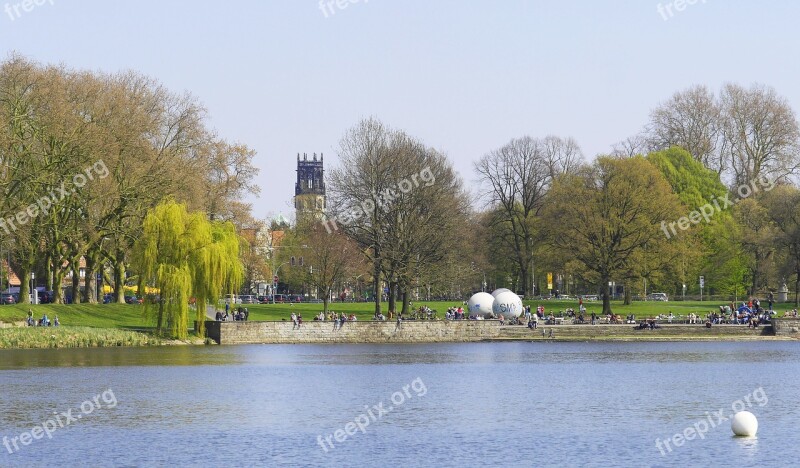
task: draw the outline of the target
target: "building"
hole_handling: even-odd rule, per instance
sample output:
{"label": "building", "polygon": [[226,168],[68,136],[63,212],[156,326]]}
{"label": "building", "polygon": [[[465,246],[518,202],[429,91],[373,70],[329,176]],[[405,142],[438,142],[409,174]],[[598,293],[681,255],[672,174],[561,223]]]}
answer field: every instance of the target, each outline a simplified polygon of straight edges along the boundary
{"label": "building", "polygon": [[324,178],[323,156],[321,153],[318,160],[315,152],[311,161],[304,152],[302,160],[298,152],[297,159],[297,182],[296,182],[294,203],[296,212],[296,222],[299,224],[310,221],[320,220],[323,218],[326,208],[326,194]]}

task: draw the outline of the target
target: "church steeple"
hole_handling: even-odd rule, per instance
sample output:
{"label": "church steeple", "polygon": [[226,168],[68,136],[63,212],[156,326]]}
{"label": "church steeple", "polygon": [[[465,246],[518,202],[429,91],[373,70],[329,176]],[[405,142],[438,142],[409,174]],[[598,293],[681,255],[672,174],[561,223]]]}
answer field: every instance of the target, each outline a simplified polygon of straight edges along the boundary
{"label": "church steeple", "polygon": [[298,152],[297,169],[297,177],[295,189],[295,198],[296,218],[298,223],[310,219],[322,219],[326,208],[325,202],[326,194],[324,176],[324,166],[321,152],[318,160],[317,154],[313,152],[311,160],[305,152],[301,161]]}

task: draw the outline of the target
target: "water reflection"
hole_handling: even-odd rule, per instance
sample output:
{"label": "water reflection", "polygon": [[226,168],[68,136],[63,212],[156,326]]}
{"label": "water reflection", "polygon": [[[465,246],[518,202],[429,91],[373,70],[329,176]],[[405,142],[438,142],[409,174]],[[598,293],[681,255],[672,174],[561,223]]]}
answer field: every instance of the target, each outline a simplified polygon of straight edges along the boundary
{"label": "water reflection", "polygon": [[736,443],[740,450],[742,456],[751,457],[755,457],[758,453],[758,438],[754,436],[755,437],[744,437],[732,436],[736,441]]}
{"label": "water reflection", "polygon": [[99,348],[12,350],[0,350],[0,370],[37,368],[42,367],[108,367],[131,366],[181,366],[239,364],[243,359],[242,355],[234,348],[183,346],[173,347],[133,348]]}

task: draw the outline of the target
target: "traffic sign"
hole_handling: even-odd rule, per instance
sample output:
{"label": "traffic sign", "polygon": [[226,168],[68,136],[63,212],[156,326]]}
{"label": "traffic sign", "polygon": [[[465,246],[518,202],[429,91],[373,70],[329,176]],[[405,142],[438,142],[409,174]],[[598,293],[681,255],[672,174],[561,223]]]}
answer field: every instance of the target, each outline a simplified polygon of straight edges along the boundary
{"label": "traffic sign", "polygon": [[704,286],[704,276],[700,276],[699,279],[699,283],[701,288],[705,287]]}
{"label": "traffic sign", "polygon": [[273,278],[273,282],[276,283],[280,282],[279,281],[279,278],[276,274]]}

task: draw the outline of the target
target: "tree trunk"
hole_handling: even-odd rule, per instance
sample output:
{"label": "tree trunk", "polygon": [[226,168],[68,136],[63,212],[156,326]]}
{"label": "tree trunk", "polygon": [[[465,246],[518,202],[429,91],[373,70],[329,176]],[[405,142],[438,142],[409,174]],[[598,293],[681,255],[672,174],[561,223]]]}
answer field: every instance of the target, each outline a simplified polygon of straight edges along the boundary
{"label": "tree trunk", "polygon": [[113,302],[122,304],[124,301],[125,269],[124,262],[119,255],[113,265],[114,275],[114,298]]}
{"label": "tree trunk", "polygon": [[47,291],[54,291],[53,280],[52,255],[48,254],[46,259],[45,268],[46,269],[45,276],[45,286]]}
{"label": "tree trunk", "polygon": [[631,290],[625,285],[624,301],[624,305],[631,305],[632,297]]}
{"label": "tree trunk", "polygon": [[389,304],[388,306],[390,313],[396,313],[396,289],[397,283],[393,282],[389,282],[389,289],[388,300]]}
{"label": "tree trunk", "polygon": [[795,308],[800,307],[800,273],[799,271],[795,284]]}
{"label": "tree trunk", "polygon": [[32,267],[24,265],[21,268],[20,284],[19,297],[19,304],[29,304],[30,302],[29,296],[30,292],[30,276],[32,271]]}
{"label": "tree trunk", "polygon": [[611,314],[612,312],[610,303],[609,288],[608,284],[610,280],[609,275],[603,273],[601,281],[601,285],[603,288],[603,292],[602,296],[603,302],[603,315]]}
{"label": "tree trunk", "polygon": [[402,312],[404,315],[408,313],[409,313],[410,303],[410,296],[407,290],[402,291]]}
{"label": "tree trunk", "polygon": [[72,280],[71,292],[72,296],[72,304],[81,304],[80,279],[80,274],[79,264],[76,262],[71,262]]}
{"label": "tree trunk", "polygon": [[373,282],[375,310],[375,315],[379,315],[381,312],[381,304],[382,292],[381,287],[380,263],[377,257],[377,251],[376,254],[376,259],[374,262],[374,273]]}
{"label": "tree trunk", "polygon": [[85,303],[93,304],[97,302],[97,295],[96,293],[97,289],[95,268],[97,264],[92,255],[85,256],[86,264],[84,280],[85,286],[83,294],[83,298]]}
{"label": "tree trunk", "polygon": [[[63,281],[65,274],[64,268],[53,268],[53,287],[52,291],[54,292],[54,302],[58,304],[64,304],[64,294],[62,286]],[[61,257],[58,258],[61,260]]]}

